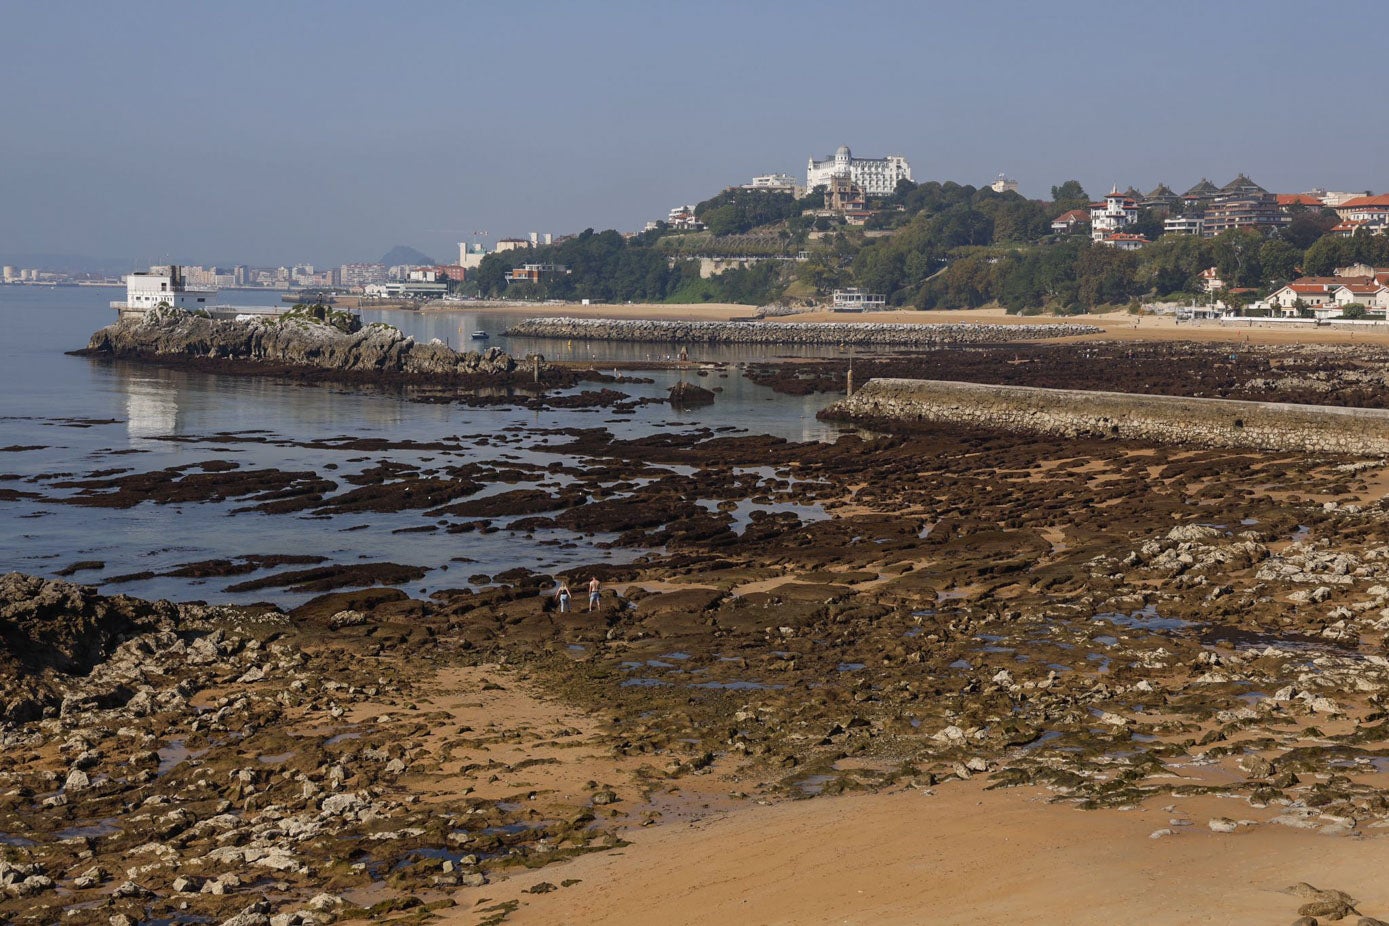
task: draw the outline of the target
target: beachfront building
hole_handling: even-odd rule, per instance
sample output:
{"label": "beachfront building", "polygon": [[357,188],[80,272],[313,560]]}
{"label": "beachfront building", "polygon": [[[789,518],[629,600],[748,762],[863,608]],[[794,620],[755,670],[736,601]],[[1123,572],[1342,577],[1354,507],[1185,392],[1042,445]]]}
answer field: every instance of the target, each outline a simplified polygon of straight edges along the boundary
{"label": "beachfront building", "polygon": [[854,158],[848,146],[840,146],[832,157],[821,160],[809,159],[806,182],[806,189],[813,189],[817,186],[829,186],[833,178],[846,179],[857,185],[867,196],[887,196],[893,194],[900,179],[912,180],[911,168],[904,157],[897,155],[889,155],[883,158]]}
{"label": "beachfront building", "polygon": [[568,268],[562,265],[546,263],[531,263],[509,270],[505,277],[508,283],[522,282],[539,283],[546,276],[558,274],[566,274],[570,272]]}
{"label": "beachfront building", "polygon": [[1117,185],[1102,201],[1091,203],[1089,208],[1092,240],[1101,242],[1137,221],[1138,215],[1137,203],[1130,197],[1117,191]]}
{"label": "beachfront building", "polygon": [[1284,286],[1267,297],[1267,302],[1284,310],[1300,308],[1315,309],[1333,303],[1333,295],[1335,290],[1344,285],[1346,281],[1335,277],[1302,277]]}
{"label": "beachfront building", "polygon": [[1333,289],[1331,295],[1331,302],[1343,308],[1353,305],[1361,306],[1366,309],[1366,314],[1373,317],[1384,318],[1389,307],[1389,287],[1377,282],[1345,283]]}
{"label": "beachfront building", "polygon": [[373,284],[364,287],[364,295],[371,298],[400,299],[415,301],[424,301],[442,298],[449,292],[449,286],[446,280],[442,281],[414,279],[404,281]]}
{"label": "beachfront building", "polygon": [[124,304],[112,303],[115,308],[143,313],[162,304],[190,311],[211,306],[217,295],[216,289],[198,289],[188,287],[182,268],[178,265],[152,266],[148,272],[136,272],[126,276],[127,296]]}
{"label": "beachfront building", "polygon": [[872,294],[866,293],[857,288],[849,288],[844,290],[834,290],[832,300],[832,310],[838,312],[857,312],[882,310],[886,308],[886,296],[879,294]]}

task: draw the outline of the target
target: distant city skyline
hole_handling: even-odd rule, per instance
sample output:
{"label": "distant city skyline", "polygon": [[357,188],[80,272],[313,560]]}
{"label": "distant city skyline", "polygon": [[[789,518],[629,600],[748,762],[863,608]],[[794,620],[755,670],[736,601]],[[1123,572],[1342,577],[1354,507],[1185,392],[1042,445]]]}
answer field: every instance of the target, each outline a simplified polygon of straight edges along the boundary
{"label": "distant city skyline", "polygon": [[906,156],[917,181],[938,179],[985,186],[1004,170],[1033,199],[1074,177],[1095,197],[1117,186],[1189,188],[1204,176],[1221,185],[1242,171],[1272,191],[1385,189],[1389,128],[1380,117],[1376,56],[1342,53],[1327,38],[1380,34],[1389,23],[1389,7],[1367,0],[1331,4],[1314,11],[1293,2],[1176,2],[1143,6],[1093,2],[954,4],[882,2],[664,5],[615,0],[598,4],[319,3],[209,5],[137,1],[129,3],[8,4],[0,41],[0,120],[0,262],[37,254],[82,254],[106,261],[334,265],[373,260],[402,243],[448,263],[461,241],[610,227],[632,232],[676,207],[771,172],[803,176],[806,162],[847,145],[860,157]]}

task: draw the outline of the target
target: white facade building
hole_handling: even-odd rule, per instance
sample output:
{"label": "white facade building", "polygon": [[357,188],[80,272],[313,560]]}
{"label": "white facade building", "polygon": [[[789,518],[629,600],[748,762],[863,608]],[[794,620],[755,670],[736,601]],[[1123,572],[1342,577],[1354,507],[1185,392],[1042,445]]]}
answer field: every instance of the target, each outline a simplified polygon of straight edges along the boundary
{"label": "white facade building", "polygon": [[828,186],[833,178],[843,178],[852,181],[868,196],[885,196],[893,194],[897,184],[901,179],[912,180],[911,170],[906,158],[894,154],[883,158],[854,158],[848,146],[840,146],[833,157],[822,160],[810,159],[807,171],[806,189],[813,189],[817,186]]}
{"label": "white facade building", "polygon": [[801,196],[801,191],[793,177],[787,174],[766,174],[752,177],[751,182],[743,185],[743,189],[765,190],[771,192],[785,192],[797,197]]}
{"label": "white facade building", "polygon": [[1001,172],[997,177],[988,187],[997,193],[1018,192],[1018,183]]}
{"label": "white facade building", "polygon": [[1169,233],[1194,235],[1198,236],[1202,235],[1204,224],[1202,216],[1185,214],[1177,216],[1170,216],[1164,220],[1164,234]]}
{"label": "white facade building", "polygon": [[211,306],[217,295],[217,289],[191,289],[186,286],[182,269],[179,265],[154,266],[147,272],[132,273],[126,276],[127,296],[125,304],[116,307],[143,313],[162,304],[190,311]]}
{"label": "white facade building", "polygon": [[856,312],[882,310],[886,308],[886,299],[884,295],[866,293],[857,288],[850,288],[843,290],[835,290],[833,294],[832,309],[838,312]]}
{"label": "white facade building", "polygon": [[1138,220],[1138,206],[1132,198],[1118,192],[1116,187],[1103,201],[1090,204],[1092,240],[1102,242]]}
{"label": "white facade building", "polygon": [[459,266],[468,269],[475,269],[479,267],[487,252],[481,243],[459,242]]}

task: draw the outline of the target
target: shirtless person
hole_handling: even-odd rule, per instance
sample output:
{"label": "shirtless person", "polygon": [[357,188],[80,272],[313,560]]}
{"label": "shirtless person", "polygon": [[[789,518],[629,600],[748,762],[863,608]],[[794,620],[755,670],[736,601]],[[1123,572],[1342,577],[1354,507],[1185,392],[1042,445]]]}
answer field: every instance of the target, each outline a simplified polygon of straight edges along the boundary
{"label": "shirtless person", "polygon": [[601,583],[595,575],[588,584],[589,598],[589,605],[588,609],[590,612],[599,606],[600,600]]}

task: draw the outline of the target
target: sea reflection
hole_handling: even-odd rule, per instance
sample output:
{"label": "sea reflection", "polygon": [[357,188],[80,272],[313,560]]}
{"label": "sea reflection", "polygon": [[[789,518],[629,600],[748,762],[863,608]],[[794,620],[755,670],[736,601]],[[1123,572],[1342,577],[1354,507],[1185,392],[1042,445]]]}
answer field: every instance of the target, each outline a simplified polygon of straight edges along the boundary
{"label": "sea reflection", "polygon": [[178,391],[171,384],[156,377],[138,376],[128,376],[119,380],[118,386],[125,395],[126,422],[129,445],[134,448],[147,449],[155,443],[149,439],[181,433],[178,421]]}

